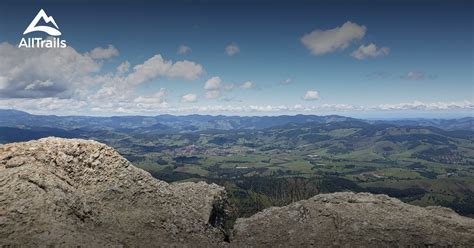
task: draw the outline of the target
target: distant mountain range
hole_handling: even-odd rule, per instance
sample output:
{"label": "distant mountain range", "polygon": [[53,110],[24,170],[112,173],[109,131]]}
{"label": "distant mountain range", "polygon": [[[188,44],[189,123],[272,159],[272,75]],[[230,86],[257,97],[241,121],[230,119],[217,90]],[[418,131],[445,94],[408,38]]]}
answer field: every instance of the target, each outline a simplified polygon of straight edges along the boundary
{"label": "distant mountain range", "polygon": [[76,129],[101,130],[132,130],[148,131],[152,130],[156,131],[177,132],[196,131],[213,129],[222,130],[247,129],[258,129],[265,128],[293,123],[303,123],[310,122],[325,123],[349,120],[353,118],[334,115],[326,116],[306,115],[284,116],[259,117],[253,116],[244,117],[238,116],[225,116],[197,115],[177,116],[169,115],[147,116],[118,116],[106,117],[72,116],[35,115],[20,111],[14,110],[0,110],[0,126],[9,127],[44,127],[57,128],[69,130]]}
{"label": "distant mountain range", "polygon": [[394,124],[400,126],[428,126],[435,127],[446,130],[469,130],[474,131],[474,117],[463,117],[465,118],[449,119],[426,119],[422,118],[416,119],[410,119],[390,120],[386,120],[370,121],[370,123],[387,123]]}
{"label": "distant mountain range", "polygon": [[[30,114],[22,111],[12,110],[0,110],[0,127],[12,127],[25,129],[46,128],[73,130],[79,129],[84,130],[109,130],[140,132],[155,131],[167,133],[202,131],[215,129],[219,130],[260,129],[279,126],[288,124],[309,123],[327,123],[358,120],[353,118],[336,115],[321,116],[313,115],[295,115],[291,116],[287,115],[277,116],[226,116],[196,115],[178,116],[168,115],[146,116],[117,116],[107,117],[73,116],[37,115]],[[474,130],[474,117],[467,117],[458,119],[421,119],[399,120],[360,120],[368,123],[375,124],[386,123],[401,126],[431,126],[446,130]]]}

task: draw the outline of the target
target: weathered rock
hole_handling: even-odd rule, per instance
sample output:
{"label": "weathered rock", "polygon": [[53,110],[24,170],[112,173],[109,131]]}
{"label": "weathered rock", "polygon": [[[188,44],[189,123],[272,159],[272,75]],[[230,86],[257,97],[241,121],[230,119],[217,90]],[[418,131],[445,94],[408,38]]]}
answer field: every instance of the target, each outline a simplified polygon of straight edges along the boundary
{"label": "weathered rock", "polygon": [[238,219],[234,227],[234,236],[231,244],[240,247],[306,247],[310,246],[323,247],[435,247],[472,247],[474,243],[474,219],[460,216],[450,209],[438,207],[430,207],[426,208],[409,205],[385,195],[375,195],[367,193],[356,193],[342,192],[341,193],[323,194],[279,208],[275,207],[267,209],[248,218]]}
{"label": "weathered rock", "polygon": [[94,141],[74,140],[55,138],[46,138],[36,141],[9,144],[0,146],[0,245],[45,246],[87,247],[118,246],[217,246],[223,242],[224,236],[219,227],[214,227],[208,224],[214,209],[226,196],[223,188],[214,184],[196,183],[171,184],[155,179],[148,173],[133,166],[110,147]]}

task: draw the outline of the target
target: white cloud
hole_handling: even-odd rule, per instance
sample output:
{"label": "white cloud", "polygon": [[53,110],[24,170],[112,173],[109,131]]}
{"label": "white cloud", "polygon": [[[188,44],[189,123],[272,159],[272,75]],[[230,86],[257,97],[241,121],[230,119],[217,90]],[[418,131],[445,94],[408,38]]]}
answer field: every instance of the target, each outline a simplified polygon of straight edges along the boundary
{"label": "white cloud", "polygon": [[296,105],[244,105],[240,104],[236,105],[193,105],[185,107],[176,107],[172,106],[165,101],[166,91],[163,89],[148,96],[137,97],[134,101],[110,101],[102,102],[74,99],[47,98],[35,99],[0,99],[0,104],[1,108],[8,108],[22,110],[32,113],[41,114],[53,114],[68,115],[75,114],[96,115],[129,114],[154,115],[158,113],[181,114],[187,114],[198,113],[205,114],[228,113],[232,114],[241,113],[243,114],[248,113],[304,113],[309,114],[351,112],[390,111],[451,111],[455,110],[466,111],[474,111],[474,105],[471,101],[447,102],[437,102],[427,103],[419,101],[415,101],[410,103],[386,104],[375,106],[360,106],[349,104],[332,104],[310,105],[294,104]]}
{"label": "white cloud", "polygon": [[133,96],[134,89],[139,85],[161,77],[182,78],[188,80],[192,80],[198,77],[204,71],[201,65],[187,60],[174,62],[166,60],[164,60],[160,54],[157,54],[144,62],[144,63],[134,66],[132,71],[128,74],[122,73],[99,75],[92,78],[94,82],[102,86],[95,94],[88,96],[97,101],[129,101]]}
{"label": "white cloud", "polygon": [[150,80],[156,78],[160,76],[164,76],[168,74],[170,69],[173,65],[171,61],[165,61],[161,55],[157,54],[147,60],[142,64],[137,65],[133,67],[133,71],[128,75],[127,80],[130,84],[137,85]]}
{"label": "white cloud", "polygon": [[181,97],[181,102],[188,103],[196,102],[198,98],[196,94],[188,93],[190,94],[186,94]]}
{"label": "white cloud", "polygon": [[181,78],[189,80],[193,80],[199,77],[203,72],[202,66],[194,62],[188,61],[186,60],[182,61],[178,61],[174,63],[169,60],[164,60],[160,54],[158,54],[145,61],[143,64],[137,65],[133,68],[133,72],[130,73],[127,78],[127,82],[134,85],[137,85],[150,80],[163,76]]}
{"label": "white cloud", "polygon": [[210,90],[219,90],[221,86],[221,82],[222,82],[221,78],[217,76],[213,76],[215,77],[212,77],[208,80],[206,82],[204,86],[204,89],[209,91]]}
{"label": "white cloud", "polygon": [[188,80],[194,80],[204,72],[203,67],[195,62],[185,60],[174,62],[163,59],[159,53],[130,70],[130,63],[126,60],[115,69],[109,72],[101,72],[102,66],[106,62],[98,59],[108,57],[105,52],[113,50],[108,48],[94,49],[93,52],[79,53],[72,47],[61,49],[31,49],[19,48],[6,42],[0,44],[0,108],[14,108],[35,113],[50,114],[84,114],[88,115],[92,113],[103,114],[132,114],[158,112],[169,108],[166,98],[166,90],[162,89],[149,95],[135,95],[137,86],[160,77],[181,78]]}
{"label": "white cloud", "polygon": [[245,89],[251,89],[255,87],[255,84],[251,81],[247,81],[243,83],[240,86],[240,88]]}
{"label": "white cloud", "polygon": [[191,49],[190,47],[185,45],[181,45],[178,49],[177,53],[181,55],[184,55],[189,53],[190,51],[191,53]]}
{"label": "white cloud", "polygon": [[304,100],[310,101],[315,100],[319,100],[320,98],[319,92],[314,90],[308,90],[303,97]]}
{"label": "white cloud", "polygon": [[94,59],[107,59],[119,55],[119,51],[112,45],[110,45],[106,48],[98,47],[93,49],[89,54],[90,57]]}
{"label": "white cloud", "polygon": [[321,113],[333,111],[358,111],[363,110],[363,107],[347,104],[334,104],[312,105],[306,105],[297,104],[293,105],[227,105],[215,105],[193,106],[176,109],[171,108],[169,111],[174,111],[182,113],[248,113],[278,113],[285,112],[304,113],[308,114],[315,113]]}
{"label": "white cloud", "polygon": [[364,37],[367,29],[365,27],[349,21],[348,21],[342,25],[343,26],[327,30],[315,30],[305,35],[301,38],[301,42],[310,50],[312,54],[316,55],[320,55],[331,52],[335,51],[338,49],[344,49],[349,46],[350,43],[356,40],[359,40]]}
{"label": "white cloud", "polygon": [[232,56],[240,52],[240,48],[238,46],[235,42],[232,42],[232,43],[228,45],[225,49],[226,53],[230,56]]}
{"label": "white cloud", "polygon": [[377,47],[374,43],[371,43],[366,46],[362,45],[356,50],[351,53],[351,56],[357,59],[361,60],[367,58],[373,58],[381,56],[384,56],[389,54],[389,49],[388,47],[384,47],[378,48]]}
{"label": "white cloud", "polygon": [[130,67],[130,63],[127,61],[125,61],[121,63],[116,69],[117,73],[121,75],[129,71]]}
{"label": "white cloud", "polygon": [[69,97],[89,86],[88,76],[101,70],[101,63],[95,61],[87,54],[80,54],[74,48],[70,47],[59,49],[23,48],[19,48],[6,42],[0,44],[0,97],[38,98],[51,97],[58,97],[62,98]]}
{"label": "white cloud", "polygon": [[205,93],[205,97],[209,99],[212,99],[217,98],[221,96],[223,91],[229,91],[237,87],[233,84],[226,84],[222,83],[222,79],[218,76],[214,76],[207,80],[204,86]]}
{"label": "white cloud", "polygon": [[425,79],[425,73],[421,72],[411,71],[407,73],[408,74],[402,76],[402,78],[409,80],[421,80]]}
{"label": "white cloud", "polygon": [[430,111],[437,110],[445,110],[466,109],[470,109],[474,110],[474,105],[472,102],[465,100],[467,101],[449,102],[437,102],[427,103],[420,101],[415,101],[406,103],[390,104],[384,104],[380,105],[375,109],[386,110],[426,110]]}
{"label": "white cloud", "polygon": [[196,79],[203,73],[203,69],[201,65],[197,64],[194,62],[186,60],[182,61],[178,61],[173,64],[169,70],[167,74],[167,76],[172,77],[182,78],[188,80],[192,80]]}

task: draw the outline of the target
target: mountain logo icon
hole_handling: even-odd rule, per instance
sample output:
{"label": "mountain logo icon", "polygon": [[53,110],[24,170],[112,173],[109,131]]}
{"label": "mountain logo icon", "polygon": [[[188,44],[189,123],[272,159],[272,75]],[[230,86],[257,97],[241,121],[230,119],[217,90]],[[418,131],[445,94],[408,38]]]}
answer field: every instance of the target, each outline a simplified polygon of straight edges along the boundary
{"label": "mountain logo icon", "polygon": [[[47,16],[47,15],[43,9],[41,9],[23,33],[24,35],[31,32],[39,31],[44,32],[52,36],[59,36],[62,34],[60,33],[59,28],[54,19],[52,16]],[[40,20],[41,18],[46,23],[52,23],[56,28],[49,26],[37,26],[37,25]]]}

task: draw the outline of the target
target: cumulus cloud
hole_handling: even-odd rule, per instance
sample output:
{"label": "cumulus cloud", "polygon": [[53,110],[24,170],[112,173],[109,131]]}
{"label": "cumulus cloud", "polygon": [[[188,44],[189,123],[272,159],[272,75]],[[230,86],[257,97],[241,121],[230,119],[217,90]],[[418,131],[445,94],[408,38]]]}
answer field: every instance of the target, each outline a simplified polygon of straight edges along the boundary
{"label": "cumulus cloud", "polygon": [[204,86],[204,89],[209,91],[210,90],[219,90],[221,86],[221,82],[222,82],[221,78],[217,76],[214,76],[207,80]]}
{"label": "cumulus cloud", "polygon": [[351,42],[362,39],[366,32],[367,28],[363,25],[359,25],[350,21],[348,21],[341,26],[332,29],[324,30],[320,30],[318,29],[304,35],[301,39],[301,41],[307,49],[309,49],[313,55],[320,55],[328,53],[333,52],[339,49],[344,49],[349,46]]}
{"label": "cumulus cloud", "polygon": [[131,84],[137,85],[149,80],[157,78],[163,76],[181,78],[188,80],[193,80],[198,78],[203,72],[203,67],[199,64],[186,60],[182,61],[178,61],[174,63],[169,60],[164,60],[160,54],[158,54],[147,60],[142,64],[137,65],[133,68],[133,72],[130,73],[127,78],[127,81]]}
{"label": "cumulus cloud", "polygon": [[[151,81],[160,77],[179,78],[187,80],[193,80],[203,73],[203,67],[197,63],[185,60],[173,63],[172,61],[163,59],[161,55],[157,54],[141,64],[135,65],[132,71],[127,74],[118,72],[121,70],[117,69],[117,74],[107,74],[95,76],[90,80],[102,86],[96,93],[89,96],[91,98],[97,101],[130,101],[134,91],[137,86]],[[129,65],[118,66],[125,68]]]}
{"label": "cumulus cloud", "polygon": [[[229,83],[223,83],[221,78],[218,76],[213,76],[205,82],[204,87],[203,87],[205,91],[205,97],[209,99],[219,98],[222,95],[223,91],[229,91],[233,90],[236,86],[235,84]],[[252,85],[244,84],[240,85],[241,86],[245,85],[247,87],[252,86],[254,84],[250,82]]]}
{"label": "cumulus cloud", "polygon": [[198,98],[196,94],[188,93],[190,94],[186,94],[181,97],[181,102],[188,103],[196,102]]}
{"label": "cumulus cloud", "polygon": [[221,86],[222,81],[220,77],[219,76],[215,76],[213,77],[212,77],[205,82],[204,89],[206,91],[205,93],[205,97],[209,99],[211,99],[218,98],[221,94]]}
{"label": "cumulus cloud", "polygon": [[52,114],[82,114],[101,113],[114,114],[125,113],[130,114],[137,113],[156,112],[169,107],[166,97],[167,93],[165,88],[147,95],[136,95],[135,91],[138,85],[149,82],[160,77],[179,78],[190,80],[198,78],[204,71],[202,66],[194,62],[185,60],[173,62],[165,59],[159,54],[154,56],[140,64],[132,67],[128,61],[124,61],[114,70],[103,72],[101,67],[105,62],[101,60],[116,54],[113,47],[94,49],[90,52],[80,53],[70,46],[62,49],[46,49],[36,48],[32,49],[20,48],[5,42],[0,44],[0,108],[14,108],[35,113]]}
{"label": "cumulus cloud", "polygon": [[87,77],[92,73],[100,72],[101,64],[93,59],[87,54],[81,54],[71,47],[59,49],[34,48],[33,49],[20,48],[5,42],[0,44],[0,97],[23,98],[34,98],[57,97],[63,98],[70,97],[74,94],[76,89],[87,87],[89,83]]}
{"label": "cumulus cloud", "polygon": [[240,86],[240,88],[245,89],[251,89],[255,87],[255,84],[251,81],[247,81],[243,83]]}
{"label": "cumulus cloud", "polygon": [[[138,85],[149,82],[161,76],[170,77],[179,77],[190,80],[196,78],[203,71],[201,66],[193,62],[185,61],[184,62],[180,61],[174,63],[165,60],[159,55],[155,55],[150,59],[141,64],[134,67],[133,71],[126,75],[105,75],[95,78],[96,81],[101,83],[103,87],[90,97],[96,101],[121,102],[128,102],[134,94],[134,90]],[[148,97],[144,97],[135,99],[134,103],[140,103],[139,108],[152,108],[152,106],[159,108],[167,105],[167,102],[153,101]],[[162,99],[157,97],[166,93],[158,91],[157,95],[151,96],[157,99]],[[127,106],[123,106],[124,110]]]}
{"label": "cumulus cloud", "polygon": [[191,49],[190,47],[185,45],[181,45],[178,49],[177,53],[181,55],[184,55],[189,53],[190,51],[191,53]]}
{"label": "cumulus cloud", "polygon": [[166,75],[170,77],[182,78],[188,80],[194,80],[198,78],[203,72],[203,67],[195,62],[185,60],[183,61],[178,61],[173,64],[172,65]]}
{"label": "cumulus cloud", "polygon": [[373,58],[381,56],[385,56],[389,54],[389,49],[388,47],[384,47],[378,48],[377,47],[374,43],[371,43],[367,45],[366,46],[362,45],[356,50],[351,53],[351,56],[359,60],[365,59],[368,58]]}
{"label": "cumulus cloud", "polygon": [[95,60],[101,58],[106,58],[119,52],[111,45],[107,48],[97,48],[89,52],[82,54],[70,46],[62,49],[45,49],[37,48],[31,49],[19,48],[5,42],[0,44],[0,97],[9,98],[45,98],[49,97],[68,98],[75,97],[79,94],[90,96],[87,92],[91,85],[101,85],[96,97],[111,95],[120,97],[125,93],[129,93],[138,85],[160,77],[181,78],[187,80],[193,80],[199,77],[204,71],[201,65],[191,61],[185,60],[174,62],[164,59],[159,53],[141,64],[134,66],[130,73],[130,64],[127,60],[118,66],[115,73],[100,74],[102,62]]}
{"label": "cumulus cloud", "polygon": [[320,98],[319,92],[314,90],[308,90],[303,97],[303,99],[308,101],[319,100]]}
{"label": "cumulus cloud", "polygon": [[119,51],[112,45],[108,45],[108,47],[106,48],[98,47],[93,49],[89,54],[90,57],[94,59],[107,59],[119,55]]}
{"label": "cumulus cloud", "polygon": [[421,72],[411,71],[401,77],[408,80],[421,80],[425,79],[425,73]]}
{"label": "cumulus cloud", "polygon": [[225,49],[225,52],[230,56],[232,56],[240,52],[240,48],[238,46],[235,42],[230,43]]}

